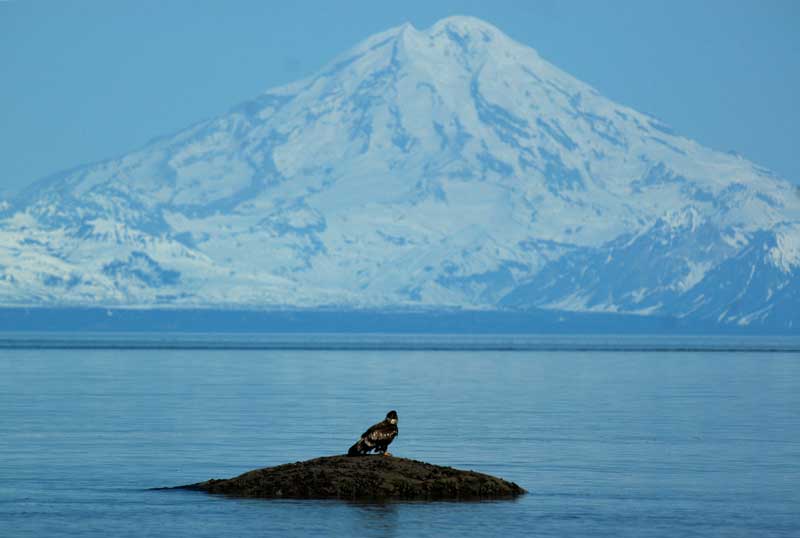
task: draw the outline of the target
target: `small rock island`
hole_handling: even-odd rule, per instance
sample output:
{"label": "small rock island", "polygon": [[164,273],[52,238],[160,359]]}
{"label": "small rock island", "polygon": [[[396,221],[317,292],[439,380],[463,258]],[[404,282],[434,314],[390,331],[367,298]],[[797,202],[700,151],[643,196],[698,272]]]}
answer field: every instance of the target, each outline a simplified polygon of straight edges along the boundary
{"label": "small rock island", "polygon": [[241,497],[273,499],[283,498],[300,499],[393,500],[474,500],[512,498],[524,494],[525,490],[518,485],[489,475],[430,464],[414,460],[396,457],[367,456],[363,457],[332,456],[255,470],[230,479],[216,479],[174,488],[203,491],[213,494],[222,494]]}

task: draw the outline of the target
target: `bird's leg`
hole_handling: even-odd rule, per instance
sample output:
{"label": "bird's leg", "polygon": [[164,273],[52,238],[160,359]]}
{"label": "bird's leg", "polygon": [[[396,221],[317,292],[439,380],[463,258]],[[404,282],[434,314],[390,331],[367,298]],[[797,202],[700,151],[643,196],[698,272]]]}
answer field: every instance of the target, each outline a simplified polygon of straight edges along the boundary
{"label": "bird's leg", "polygon": [[390,457],[393,455],[387,451],[384,451],[382,455],[384,457]]}

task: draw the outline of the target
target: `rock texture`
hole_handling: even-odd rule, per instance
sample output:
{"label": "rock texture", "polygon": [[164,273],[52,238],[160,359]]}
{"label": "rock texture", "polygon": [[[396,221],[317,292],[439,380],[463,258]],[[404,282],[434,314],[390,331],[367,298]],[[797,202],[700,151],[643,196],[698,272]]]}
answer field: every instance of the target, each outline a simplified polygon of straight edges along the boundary
{"label": "rock texture", "polygon": [[231,479],[214,479],[177,488],[204,491],[210,493],[255,498],[335,499],[384,500],[468,500],[510,498],[526,493],[524,489],[516,484],[485,474],[434,465],[404,458],[372,456],[360,457],[333,456],[254,470]]}

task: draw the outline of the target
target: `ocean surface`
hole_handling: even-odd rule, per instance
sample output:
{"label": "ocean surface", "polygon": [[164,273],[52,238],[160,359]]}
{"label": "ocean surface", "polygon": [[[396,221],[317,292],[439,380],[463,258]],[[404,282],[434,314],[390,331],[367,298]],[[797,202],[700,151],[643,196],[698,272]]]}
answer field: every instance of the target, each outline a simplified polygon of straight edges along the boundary
{"label": "ocean surface", "polygon": [[[473,536],[800,537],[800,338],[419,336],[345,335],[70,335],[66,334],[0,334],[0,537],[93,536],[341,536],[378,537]],[[497,475],[524,486],[530,493],[514,501],[459,503],[240,500],[184,491],[152,491],[148,489],[232,476],[256,468],[344,452],[367,426],[383,418],[388,409],[398,410],[400,434],[390,449],[395,455]]]}

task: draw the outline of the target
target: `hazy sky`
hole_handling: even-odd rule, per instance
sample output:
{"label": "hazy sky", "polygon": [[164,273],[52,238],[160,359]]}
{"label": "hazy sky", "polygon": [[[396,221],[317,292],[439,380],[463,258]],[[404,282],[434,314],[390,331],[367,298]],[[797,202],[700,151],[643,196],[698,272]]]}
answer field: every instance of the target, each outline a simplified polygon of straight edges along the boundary
{"label": "hazy sky", "polygon": [[342,1],[88,1],[0,0],[0,190],[14,190],[61,169],[122,154],[154,138],[216,115],[269,88],[306,76],[365,37],[406,21],[425,29],[442,17],[455,14],[474,15],[493,24],[513,38],[534,48],[546,59],[619,102],[661,118],[680,133],[718,150],[732,149],[800,184],[800,161],[796,156],[800,131],[800,0],[602,1],[459,1],[407,0],[402,2]]}

